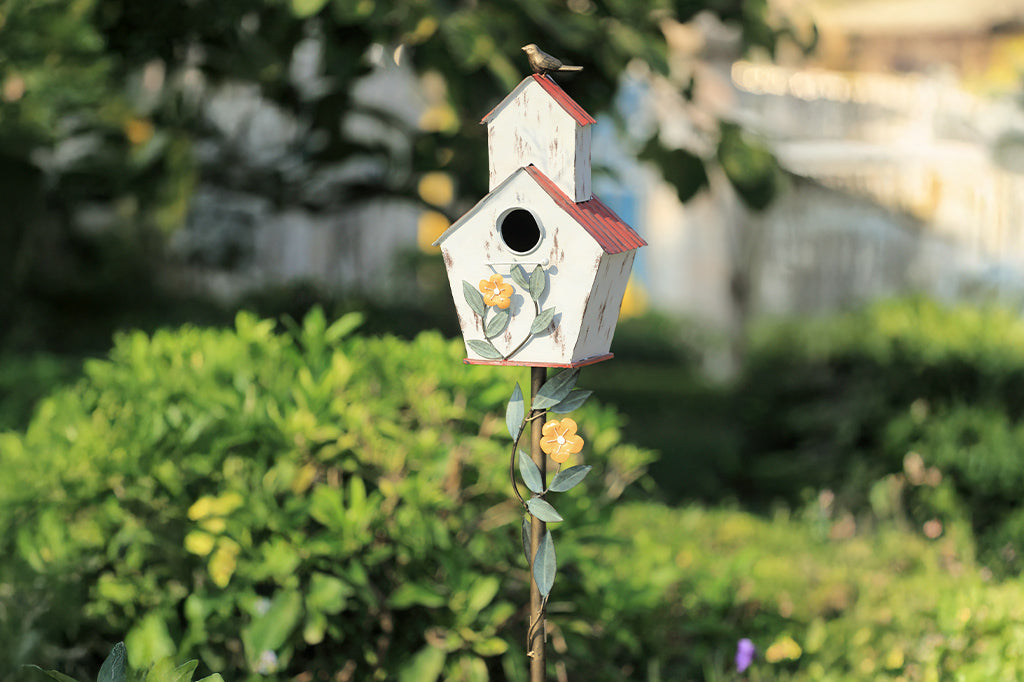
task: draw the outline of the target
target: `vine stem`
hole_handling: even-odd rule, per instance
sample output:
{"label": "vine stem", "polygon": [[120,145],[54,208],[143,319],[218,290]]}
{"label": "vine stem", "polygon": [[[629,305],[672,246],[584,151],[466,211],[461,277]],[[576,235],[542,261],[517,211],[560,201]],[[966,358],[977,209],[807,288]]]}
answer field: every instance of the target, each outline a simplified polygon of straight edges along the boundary
{"label": "vine stem", "polygon": [[[530,682],[544,682],[546,675],[546,655],[545,651],[546,629],[544,619],[547,598],[541,595],[534,572],[533,566],[543,535],[546,531],[546,524],[531,514],[530,561],[530,598],[531,612],[527,643],[527,650],[530,661]],[[537,421],[546,414],[546,410],[534,410],[532,407],[546,379],[547,369],[543,367],[531,367],[531,454],[531,458],[541,473],[542,489],[547,489],[546,459],[541,447],[543,421]]]}

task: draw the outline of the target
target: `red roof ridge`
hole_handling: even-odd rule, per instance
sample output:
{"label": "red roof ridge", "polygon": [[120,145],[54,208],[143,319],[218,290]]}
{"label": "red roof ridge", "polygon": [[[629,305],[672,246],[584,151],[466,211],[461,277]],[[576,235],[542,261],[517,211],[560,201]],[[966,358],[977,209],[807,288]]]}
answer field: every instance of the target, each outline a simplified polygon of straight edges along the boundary
{"label": "red roof ridge", "polygon": [[556,203],[561,208],[578,222],[598,243],[607,254],[614,254],[636,249],[648,245],[644,239],[595,195],[586,201],[577,203],[572,201],[557,185],[535,166],[531,164],[524,169]]}
{"label": "red roof ridge", "polygon": [[593,125],[597,121],[568,95],[549,75],[532,74],[521,82],[487,114],[481,119],[481,123],[488,123],[491,119],[505,103],[519,94],[524,86],[529,83],[531,79],[539,84],[566,113],[568,113],[579,126]]}

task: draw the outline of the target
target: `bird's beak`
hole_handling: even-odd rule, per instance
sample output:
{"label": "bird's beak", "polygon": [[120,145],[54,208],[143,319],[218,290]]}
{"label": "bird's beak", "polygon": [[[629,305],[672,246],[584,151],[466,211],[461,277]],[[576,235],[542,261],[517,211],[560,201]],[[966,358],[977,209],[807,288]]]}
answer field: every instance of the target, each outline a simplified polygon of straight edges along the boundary
{"label": "bird's beak", "polygon": [[525,52],[527,50],[527,46],[523,46],[522,45],[521,50]]}

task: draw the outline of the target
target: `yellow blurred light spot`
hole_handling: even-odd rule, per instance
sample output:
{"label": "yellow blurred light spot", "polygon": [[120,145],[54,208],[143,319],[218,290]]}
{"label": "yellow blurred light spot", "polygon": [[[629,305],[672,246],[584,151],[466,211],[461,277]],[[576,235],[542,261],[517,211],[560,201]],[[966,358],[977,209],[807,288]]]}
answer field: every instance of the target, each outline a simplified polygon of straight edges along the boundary
{"label": "yellow blurred light spot", "polygon": [[644,288],[636,282],[632,276],[629,280],[624,294],[619,317],[623,319],[640,315],[647,311],[649,307],[649,298]]}
{"label": "yellow blurred light spot", "polygon": [[430,38],[437,30],[439,26],[437,20],[433,17],[428,16],[420,19],[413,31],[406,36],[405,42],[414,45],[422,42]]}
{"label": "yellow blurred light spot", "polygon": [[153,137],[154,131],[154,127],[152,123],[145,119],[134,118],[127,120],[124,126],[124,132],[127,139],[134,145],[141,145],[148,141]]}
{"label": "yellow blurred light spot", "polygon": [[893,647],[887,654],[884,663],[885,667],[890,670],[896,670],[903,667],[905,660],[904,651],[899,647]]}
{"label": "yellow blurred light spot", "polygon": [[224,532],[226,528],[226,522],[223,518],[215,517],[200,520],[200,527],[209,532],[217,534]]}
{"label": "yellow blurred light spot", "polygon": [[187,516],[192,520],[198,520],[206,517],[212,514],[214,498],[210,496],[203,496],[188,508]]}
{"label": "yellow blurred light spot", "polygon": [[2,97],[7,102],[15,102],[21,99],[25,93],[26,87],[24,79],[20,75],[12,74],[4,80],[2,88]]}
{"label": "yellow blurred light spot", "polygon": [[220,547],[211,557],[208,566],[208,570],[212,580],[219,587],[223,588],[227,586],[237,566],[236,554],[225,547]]}
{"label": "yellow blurred light spot", "polygon": [[786,660],[798,660],[802,654],[802,650],[798,643],[791,637],[787,635],[776,640],[765,652],[765,660],[771,663],[775,663]]}
{"label": "yellow blurred light spot", "polygon": [[206,556],[212,551],[215,543],[215,538],[207,533],[200,531],[192,531],[185,536],[184,544],[187,551],[198,556]]}
{"label": "yellow blurred light spot", "polygon": [[450,204],[454,197],[454,184],[450,175],[443,172],[430,172],[423,175],[418,185],[419,196],[426,202],[433,205],[442,207]]}
{"label": "yellow blurred light spot", "polygon": [[419,248],[423,251],[429,253],[433,253],[437,251],[437,247],[432,246],[433,242],[448,228],[450,224],[446,216],[436,211],[426,211],[420,215],[418,222],[418,227],[417,240]]}
{"label": "yellow blurred light spot", "polygon": [[420,129],[427,132],[439,132],[451,134],[457,131],[459,127],[458,118],[453,108],[446,103],[429,106],[421,115],[418,124]]}

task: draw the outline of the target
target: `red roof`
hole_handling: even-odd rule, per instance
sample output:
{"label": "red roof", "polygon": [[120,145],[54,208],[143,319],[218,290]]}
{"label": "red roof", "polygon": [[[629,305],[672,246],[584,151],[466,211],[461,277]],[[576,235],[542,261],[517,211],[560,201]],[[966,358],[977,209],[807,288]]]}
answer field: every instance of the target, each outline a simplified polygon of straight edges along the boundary
{"label": "red roof", "polygon": [[493,116],[509,101],[518,95],[531,79],[539,84],[574,120],[580,127],[596,123],[595,119],[588,114],[584,109],[565,93],[550,76],[535,74],[525,79],[507,96],[480,121],[487,124]]}
{"label": "red roof", "polygon": [[648,244],[625,222],[594,195],[589,201],[575,203],[545,175],[532,164],[524,168],[555,202],[561,208],[578,222],[598,243],[606,253],[613,254],[632,250]]}

